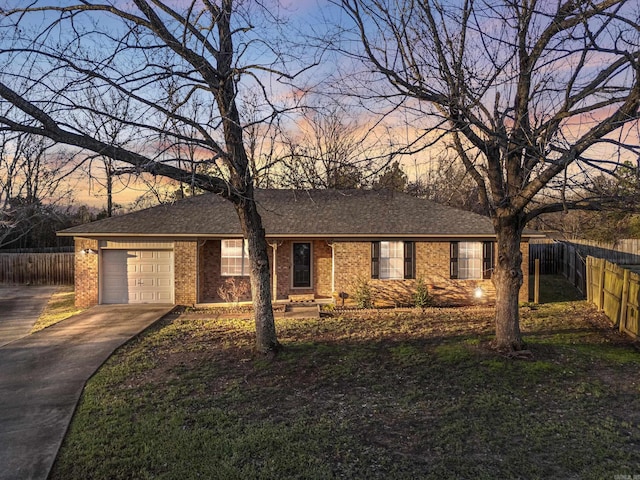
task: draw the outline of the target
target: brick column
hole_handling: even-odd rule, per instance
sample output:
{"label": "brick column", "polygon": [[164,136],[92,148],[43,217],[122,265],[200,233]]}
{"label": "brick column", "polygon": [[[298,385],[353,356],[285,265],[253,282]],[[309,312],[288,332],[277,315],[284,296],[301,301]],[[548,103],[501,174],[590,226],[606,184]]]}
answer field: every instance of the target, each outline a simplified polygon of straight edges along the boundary
{"label": "brick column", "polygon": [[197,256],[197,241],[176,241],[174,245],[174,275],[175,303],[181,305],[193,305],[198,302],[197,287]]}
{"label": "brick column", "polygon": [[99,298],[99,266],[98,241],[91,239],[75,237],[75,271],[74,275],[75,291],[75,305],[79,308],[86,308],[98,304]]}

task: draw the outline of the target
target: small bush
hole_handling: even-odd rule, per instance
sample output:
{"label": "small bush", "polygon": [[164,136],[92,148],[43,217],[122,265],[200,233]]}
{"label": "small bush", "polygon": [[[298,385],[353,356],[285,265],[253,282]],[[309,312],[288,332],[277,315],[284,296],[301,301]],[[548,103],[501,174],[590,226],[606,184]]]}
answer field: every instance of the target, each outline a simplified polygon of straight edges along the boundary
{"label": "small bush", "polygon": [[432,305],[433,303],[433,299],[428,290],[427,286],[422,279],[418,279],[416,286],[416,290],[413,297],[415,307],[423,309]]}
{"label": "small bush", "polygon": [[228,303],[233,303],[237,304],[241,298],[248,293],[250,288],[249,284],[245,281],[240,280],[236,282],[236,277],[231,277],[226,279],[223,285],[218,288],[218,293],[221,299]]}
{"label": "small bush", "polygon": [[354,284],[354,289],[353,298],[359,308],[373,308],[373,291],[371,286],[366,278],[359,277]]}

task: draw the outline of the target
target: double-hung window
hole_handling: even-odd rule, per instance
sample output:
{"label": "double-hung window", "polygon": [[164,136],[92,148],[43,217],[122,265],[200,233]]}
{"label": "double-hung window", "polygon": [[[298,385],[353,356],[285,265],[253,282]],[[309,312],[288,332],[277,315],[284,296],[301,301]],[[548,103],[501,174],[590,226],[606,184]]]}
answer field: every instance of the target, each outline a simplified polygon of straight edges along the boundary
{"label": "double-hung window", "polygon": [[371,276],[375,279],[411,279],[415,278],[415,242],[391,241],[378,241],[372,243],[371,268]]}
{"label": "double-hung window", "polygon": [[221,276],[245,276],[249,274],[248,258],[247,243],[242,239],[221,240]]}
{"label": "double-hung window", "polygon": [[450,269],[450,277],[453,279],[490,279],[494,266],[494,242],[464,242],[451,242]]}

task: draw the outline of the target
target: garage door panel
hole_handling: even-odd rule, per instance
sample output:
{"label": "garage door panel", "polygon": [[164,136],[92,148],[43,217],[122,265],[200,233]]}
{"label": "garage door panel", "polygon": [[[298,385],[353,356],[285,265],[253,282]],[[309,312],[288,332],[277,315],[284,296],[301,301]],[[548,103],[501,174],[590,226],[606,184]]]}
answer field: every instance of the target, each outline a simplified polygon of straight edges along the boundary
{"label": "garage door panel", "polygon": [[140,265],[139,266],[139,273],[142,274],[149,274],[153,273],[157,270],[156,265],[152,264],[142,264]]}
{"label": "garage door panel", "polygon": [[162,274],[170,273],[171,271],[171,265],[158,264],[157,267],[157,273]]}
{"label": "garage door panel", "polygon": [[171,303],[173,302],[173,298],[171,292],[167,292],[162,291],[158,292],[158,303]]}
{"label": "garage door panel", "polygon": [[171,251],[134,250],[103,250],[102,263],[102,303],[173,303],[173,257]]}

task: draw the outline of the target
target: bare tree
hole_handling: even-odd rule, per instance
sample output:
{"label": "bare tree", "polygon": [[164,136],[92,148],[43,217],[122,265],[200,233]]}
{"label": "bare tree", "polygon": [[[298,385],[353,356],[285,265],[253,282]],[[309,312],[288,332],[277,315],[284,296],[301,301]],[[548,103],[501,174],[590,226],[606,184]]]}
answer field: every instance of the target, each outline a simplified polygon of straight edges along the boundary
{"label": "bare tree", "polygon": [[584,185],[583,191],[571,196],[577,198],[596,195],[616,200],[614,204],[598,210],[571,210],[551,213],[537,217],[535,221],[537,228],[550,230],[568,240],[579,239],[588,239],[609,242],[613,243],[621,239],[630,238],[640,238],[640,211],[638,207],[638,198],[640,198],[640,183],[638,179],[639,168],[626,161],[617,170],[617,176],[601,174],[594,176],[588,184]]}
{"label": "bare tree", "polygon": [[[381,76],[369,80],[364,95],[379,102],[388,99],[395,109],[403,101],[415,111],[421,111],[425,129],[448,134],[466,168],[478,187],[479,195],[493,222],[497,238],[497,261],[493,279],[496,289],[496,344],[499,349],[520,350],[523,345],[519,324],[518,293],[523,282],[520,246],[524,225],[541,214],[573,208],[598,208],[605,198],[569,200],[565,191],[594,169],[612,171],[628,151],[634,159],[638,154],[638,109],[640,102],[640,35],[638,2],[629,0],[559,0],[554,2],[533,0],[459,0],[447,3],[436,0],[343,0],[338,3],[350,19],[353,27],[349,32],[362,48],[347,53]],[[382,78],[386,87],[372,93]]]}
{"label": "bare tree", "polygon": [[466,169],[463,163],[448,149],[429,161],[426,172],[416,175],[416,180],[408,184],[406,189],[409,194],[431,200],[437,203],[481,214],[486,214],[486,209],[480,199],[478,192],[478,186]]}
{"label": "bare tree", "polygon": [[264,122],[261,113],[262,108],[259,96],[254,93],[250,92],[243,99],[243,118],[245,122],[245,146],[249,160],[251,170],[255,185],[259,188],[273,188],[277,183],[275,168],[281,161],[280,141],[282,128],[278,117],[269,122]]}
{"label": "bare tree", "polygon": [[[81,115],[78,121],[83,122],[87,120],[90,122],[92,134],[95,138],[111,145],[117,145],[122,148],[130,147],[135,142],[136,130],[128,126],[132,117],[130,112],[131,98],[119,95],[113,90],[104,95],[98,96],[90,96],[86,101],[91,108],[86,115]],[[114,182],[124,174],[125,178],[123,189],[128,186],[131,175],[123,172],[127,169],[121,169],[117,160],[105,155],[90,155],[85,158],[83,162],[89,177],[89,184],[95,183],[103,189],[107,198],[106,211],[106,216],[111,217],[114,212],[113,198],[114,194]],[[96,112],[106,112],[110,112],[112,116],[108,117]],[[97,161],[100,172],[95,172]]]}
{"label": "bare tree", "polygon": [[[282,151],[278,165],[278,182],[281,187],[303,189],[346,189],[363,188],[371,185],[374,179],[391,161],[393,157],[390,153],[389,140],[384,138],[386,133],[381,125],[368,125],[353,118],[357,116],[347,108],[334,104],[320,106],[308,106],[296,120],[295,128],[290,128],[282,134]],[[382,135],[375,129],[383,130]]]}
{"label": "bare tree", "polygon": [[[224,0],[197,0],[177,3],[158,0],[134,0],[126,4],[110,1],[84,1],[57,6],[35,0],[29,7],[5,8],[2,12],[0,59],[0,122],[6,130],[35,134],[129,164],[134,170],[167,177],[222,196],[233,204],[248,243],[251,282],[256,328],[256,349],[267,354],[279,348],[271,305],[270,272],[264,230],[254,197],[254,185],[244,144],[243,125],[238,107],[238,97],[241,91],[252,90],[261,94],[263,119],[272,119],[281,110],[271,99],[270,86],[294,76],[287,70],[287,65],[300,65],[302,56],[288,47],[285,54],[277,50],[284,40],[274,38],[280,30],[278,9],[268,8],[259,2]],[[138,132],[136,148],[115,145],[100,139],[78,119],[89,113],[122,123]],[[81,99],[108,94],[110,90],[130,100],[134,118],[122,120],[109,111],[99,111]],[[168,144],[192,145],[212,168],[203,174],[185,170],[164,146]],[[183,115],[177,105],[186,105],[197,96],[206,107],[193,116]],[[163,86],[170,82],[171,94]]]}
{"label": "bare tree", "polygon": [[63,184],[66,173],[61,153],[50,153],[51,142],[26,134],[11,134],[7,132],[0,132],[0,247],[21,243],[23,239],[39,229],[45,224],[55,222],[57,204],[70,197],[71,192],[68,186]]}

